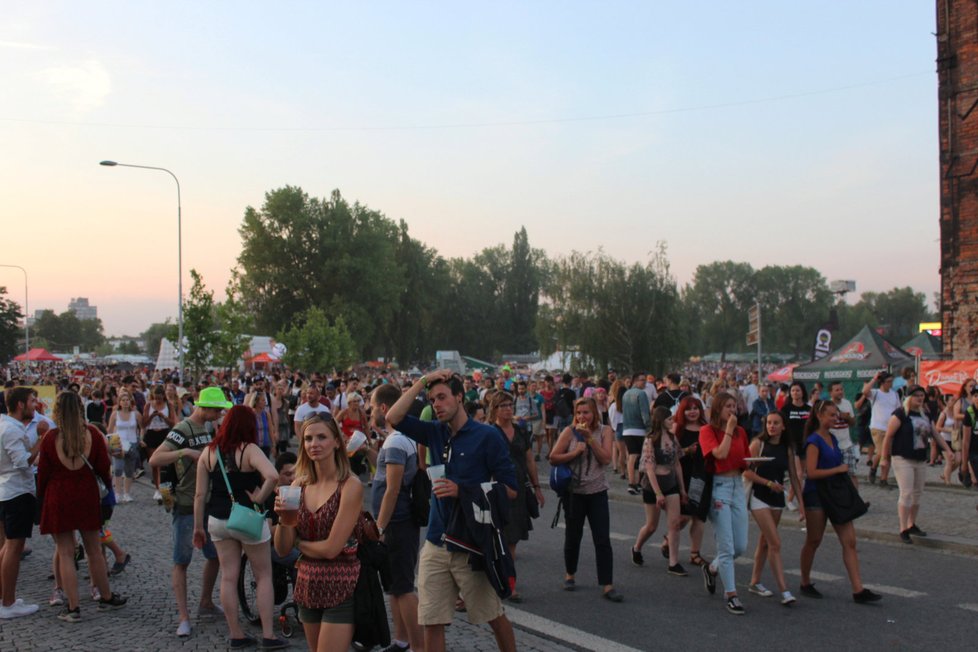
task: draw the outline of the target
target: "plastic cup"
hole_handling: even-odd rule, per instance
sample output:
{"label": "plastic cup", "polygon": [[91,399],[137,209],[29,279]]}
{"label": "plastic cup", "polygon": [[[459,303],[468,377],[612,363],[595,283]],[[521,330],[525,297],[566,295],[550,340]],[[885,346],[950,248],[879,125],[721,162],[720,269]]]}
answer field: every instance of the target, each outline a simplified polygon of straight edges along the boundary
{"label": "plastic cup", "polygon": [[355,430],[347,443],[346,450],[348,457],[352,457],[355,453],[361,449],[367,441],[367,435],[361,431]]}
{"label": "plastic cup", "polygon": [[172,488],[172,483],[165,482],[160,484],[159,489],[161,496],[160,501],[168,513],[172,509],[174,502],[174,498]]}
{"label": "plastic cup", "polygon": [[300,507],[301,495],[301,487],[295,486],[280,486],[278,489],[282,504],[283,509],[291,511],[298,511]]}
{"label": "plastic cup", "polygon": [[444,463],[439,465],[434,465],[427,467],[427,472],[431,481],[433,484],[438,480],[445,477],[445,467]]}

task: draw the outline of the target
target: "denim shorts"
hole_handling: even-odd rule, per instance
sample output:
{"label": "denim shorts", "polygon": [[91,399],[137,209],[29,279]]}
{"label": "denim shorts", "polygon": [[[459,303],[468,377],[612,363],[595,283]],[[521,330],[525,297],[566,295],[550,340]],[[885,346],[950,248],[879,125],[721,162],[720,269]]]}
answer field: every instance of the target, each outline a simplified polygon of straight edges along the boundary
{"label": "denim shorts", "polygon": [[326,609],[320,609],[310,608],[298,605],[298,618],[301,623],[306,624],[326,623],[331,624],[354,624],[354,602],[352,597],[334,607]]}
{"label": "denim shorts", "polygon": [[[188,566],[191,562],[194,548],[193,543],[194,517],[192,513],[183,515],[174,513],[172,521],[173,553],[173,565]],[[205,558],[209,560],[218,558],[216,549],[208,534],[206,543],[202,551]]]}

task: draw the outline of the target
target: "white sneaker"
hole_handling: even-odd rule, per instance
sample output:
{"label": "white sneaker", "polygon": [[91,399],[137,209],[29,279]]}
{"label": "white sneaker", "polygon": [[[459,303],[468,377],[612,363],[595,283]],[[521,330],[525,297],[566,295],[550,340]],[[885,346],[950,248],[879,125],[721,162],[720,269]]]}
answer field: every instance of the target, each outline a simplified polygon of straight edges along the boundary
{"label": "white sneaker", "polygon": [[15,602],[9,606],[0,606],[0,619],[11,619],[19,617],[31,615],[38,611],[38,605],[34,604],[29,604],[22,602]]}
{"label": "white sneaker", "polygon": [[179,625],[176,634],[179,637],[185,638],[190,636],[191,632],[191,623],[187,620],[182,620]]}
{"label": "white sneaker", "polygon": [[793,595],[792,595],[790,591],[786,591],[782,593],[782,597],[781,604],[787,606],[792,604],[797,601]]}
{"label": "white sneaker", "polygon": [[749,592],[757,595],[763,597],[770,597],[774,594],[762,584],[760,583],[749,585]]}
{"label": "white sneaker", "polygon": [[124,495],[123,500],[124,502],[129,503],[133,502],[134,500],[133,496],[132,495],[128,493]]}
{"label": "white sneaker", "polygon": [[162,500],[162,496],[159,490],[156,490],[153,495],[153,499],[157,501],[161,501]]}
{"label": "white sneaker", "polygon": [[65,596],[63,591],[60,587],[55,587],[50,598],[49,603],[50,606],[62,606],[65,602]]}
{"label": "white sneaker", "polygon": [[91,593],[91,597],[93,601],[98,601],[101,599],[101,595],[99,589],[93,585],[90,592]]}

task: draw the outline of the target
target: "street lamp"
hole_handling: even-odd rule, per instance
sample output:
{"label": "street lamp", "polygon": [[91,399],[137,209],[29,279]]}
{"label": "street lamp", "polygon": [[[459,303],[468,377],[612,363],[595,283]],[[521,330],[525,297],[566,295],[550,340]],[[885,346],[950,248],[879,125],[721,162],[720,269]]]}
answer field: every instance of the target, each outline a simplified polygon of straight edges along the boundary
{"label": "street lamp", "polygon": [[[6,264],[0,264],[0,267],[15,268],[20,270],[24,274],[25,282],[25,300],[24,311],[25,333],[25,354],[30,354],[29,353],[29,328],[28,321],[29,317],[28,296],[28,281],[26,269],[18,265]],[[30,356],[25,355],[25,359]],[[25,360],[25,362],[29,362],[29,360]]]}
{"label": "street lamp", "polygon": [[184,356],[183,347],[183,306],[182,283],[182,223],[181,206],[180,183],[175,174],[166,168],[122,163],[109,160],[102,160],[99,165],[110,167],[118,166],[161,171],[170,175],[176,181],[178,205],[178,340],[177,344],[178,362],[178,374],[179,384],[183,383]]}

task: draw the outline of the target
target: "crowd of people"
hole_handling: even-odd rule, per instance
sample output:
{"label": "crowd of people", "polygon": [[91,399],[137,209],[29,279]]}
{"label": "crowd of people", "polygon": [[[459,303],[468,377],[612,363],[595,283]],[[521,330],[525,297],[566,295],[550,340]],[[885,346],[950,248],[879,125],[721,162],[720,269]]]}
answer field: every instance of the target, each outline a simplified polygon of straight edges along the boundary
{"label": "crowd of people", "polygon": [[[272,582],[276,564],[294,578],[293,598],[311,649],[346,650],[357,635],[355,594],[373,521],[389,557],[384,581],[394,628],[388,650],[444,650],[446,626],[461,609],[473,623],[489,623],[501,651],[517,649],[502,602],[520,603],[533,587],[518,584],[517,545],[527,540],[549,494],[541,485],[539,464],[568,469],[568,486],[555,498],[565,522],[563,590],[575,591],[585,523],[590,530],[601,597],[615,604],[626,598],[615,586],[608,489],[620,479],[646,510],[629,553],[633,565],[644,566],[643,546],[665,525],[660,548],[669,575],[688,576],[684,563],[697,567],[709,594],[722,587],[727,611],[743,615],[733,560],[746,553],[748,518],[754,518],[760,533],[748,588],[760,598],[775,595],[761,581],[768,565],[783,605],[796,602],[785,578],[779,524],[785,511],[795,511],[806,526],[798,591],[807,598],[823,597],[812,581],[814,560],[828,523],[836,530],[855,603],[881,599],[862,583],[853,522],[835,518],[829,484],[857,487],[856,466],[865,459],[870,481],[888,487],[891,472],[900,490],[896,520],[904,543],[926,534],[917,523],[926,466],[943,462],[945,483],[957,469],[960,483],[978,486],[978,390],[972,380],[948,400],[907,378],[898,393],[892,375],[882,371],[848,399],[841,384],[762,383],[756,370],[700,367],[658,377],[645,374],[519,376],[505,366],[497,376],[437,370],[417,378],[374,370],[365,374],[213,373],[183,384],[169,371],[125,373],[98,368],[77,376],[56,368],[9,380],[0,409],[0,518],[4,540],[0,552],[0,619],[30,616],[39,608],[16,597],[17,570],[35,524],[55,541],[51,605],[62,606],[57,618],[77,623],[82,617],[76,567],[80,553],[88,559],[97,610],[124,608],[127,599],[110,590],[110,577],[124,572],[132,557],[122,547],[126,533],[108,530],[114,506],[134,502],[133,482],[144,473],[171,519],[173,594],[177,609],[177,637],[192,635],[187,573],[196,547],[204,557],[198,613],[227,620],[229,648],[279,649],[288,645],[274,631],[273,607],[286,599]],[[262,640],[250,637],[239,623],[238,585],[243,553],[253,568]],[[38,400],[38,385],[58,387],[50,418]],[[700,555],[707,524],[712,524],[715,557]],[[681,531],[689,530],[689,560],[679,558]],[[480,504],[491,518],[476,518],[462,506]],[[103,545],[116,559],[110,569],[104,562]],[[366,492],[372,519],[361,514]],[[470,564],[476,552],[486,562]]]}

